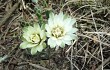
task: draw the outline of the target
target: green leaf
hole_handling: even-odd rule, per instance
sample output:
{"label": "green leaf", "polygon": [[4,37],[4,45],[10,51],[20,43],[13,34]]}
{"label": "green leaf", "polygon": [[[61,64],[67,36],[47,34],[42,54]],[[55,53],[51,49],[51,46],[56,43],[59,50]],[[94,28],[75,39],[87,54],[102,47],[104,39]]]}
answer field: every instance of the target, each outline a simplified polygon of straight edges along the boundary
{"label": "green leaf", "polygon": [[38,3],[38,0],[32,0],[33,3]]}
{"label": "green leaf", "polygon": [[46,13],[47,20],[49,18],[49,14],[53,11],[52,10],[48,10],[44,13]]}

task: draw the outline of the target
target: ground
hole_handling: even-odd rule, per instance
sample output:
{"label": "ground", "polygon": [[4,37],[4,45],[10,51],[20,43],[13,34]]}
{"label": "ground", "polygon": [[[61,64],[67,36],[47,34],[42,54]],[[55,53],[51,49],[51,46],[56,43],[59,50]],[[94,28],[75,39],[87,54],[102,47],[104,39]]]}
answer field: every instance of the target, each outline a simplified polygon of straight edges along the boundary
{"label": "ground", "polygon": [[[31,1],[32,0],[0,0],[0,70],[110,70],[110,1],[106,0],[40,0],[36,3]],[[33,22],[36,22],[40,24],[46,24],[48,19],[48,15],[51,11],[57,14],[61,11],[77,19],[76,25],[79,31],[76,33],[78,36],[78,40],[76,41],[72,40],[75,42],[71,45],[66,45],[65,48],[60,48],[56,51],[48,46],[47,47],[46,49],[41,52],[36,54],[37,55],[31,55],[28,49],[21,49],[19,46],[22,41],[21,39],[22,33],[22,28],[28,25],[32,25]]]}

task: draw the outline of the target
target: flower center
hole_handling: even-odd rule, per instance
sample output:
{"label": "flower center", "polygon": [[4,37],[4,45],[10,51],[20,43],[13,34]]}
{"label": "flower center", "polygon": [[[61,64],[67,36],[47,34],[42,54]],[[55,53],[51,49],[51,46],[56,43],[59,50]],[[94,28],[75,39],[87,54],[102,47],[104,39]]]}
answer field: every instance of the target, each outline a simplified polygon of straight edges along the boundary
{"label": "flower center", "polygon": [[64,29],[60,26],[57,25],[57,26],[53,28],[51,32],[52,32],[52,36],[56,37],[57,38],[62,37],[64,34]]}
{"label": "flower center", "polygon": [[40,42],[40,38],[39,35],[38,35],[34,33],[30,36],[30,38],[33,44],[34,43],[39,43]]}

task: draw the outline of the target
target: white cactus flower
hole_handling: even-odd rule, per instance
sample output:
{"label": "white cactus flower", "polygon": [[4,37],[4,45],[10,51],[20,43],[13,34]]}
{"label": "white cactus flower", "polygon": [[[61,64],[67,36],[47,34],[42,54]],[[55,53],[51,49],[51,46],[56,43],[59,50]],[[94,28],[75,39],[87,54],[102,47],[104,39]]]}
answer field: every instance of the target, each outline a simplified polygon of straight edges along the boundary
{"label": "white cactus flower", "polygon": [[22,38],[23,42],[20,44],[20,48],[24,49],[29,48],[31,48],[31,53],[33,56],[36,52],[37,54],[37,51],[41,52],[46,46],[47,45],[43,42],[46,40],[46,36],[44,30],[41,29],[39,25],[40,24],[34,24],[34,26],[29,26],[24,28],[23,31],[23,40]]}
{"label": "white cactus flower", "polygon": [[73,24],[77,21],[76,20],[75,18],[71,18],[71,17],[65,15],[61,12],[62,13],[57,14],[59,15],[51,13],[49,16],[48,23],[49,24],[46,24],[45,28],[47,32],[46,33],[48,38],[49,36],[48,42],[48,46],[49,44],[51,48],[55,48],[56,47],[57,49],[58,46],[63,47],[65,47],[65,44],[70,45],[71,45],[72,41],[72,40],[76,40],[77,39],[77,35],[73,34],[78,30],[77,28],[73,28]]}

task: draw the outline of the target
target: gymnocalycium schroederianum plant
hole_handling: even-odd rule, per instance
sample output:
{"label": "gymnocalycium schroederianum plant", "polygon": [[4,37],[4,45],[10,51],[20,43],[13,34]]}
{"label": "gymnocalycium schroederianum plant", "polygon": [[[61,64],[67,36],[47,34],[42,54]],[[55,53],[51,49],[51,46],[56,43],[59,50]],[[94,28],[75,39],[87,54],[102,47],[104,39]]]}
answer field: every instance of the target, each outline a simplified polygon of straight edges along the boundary
{"label": "gymnocalycium schroederianum plant", "polygon": [[42,30],[40,26],[38,25],[40,24],[35,24],[32,26],[28,26],[23,28],[23,32],[22,39],[23,42],[20,44],[20,48],[24,49],[29,48],[31,49],[31,54],[33,55],[37,53],[39,51],[40,52],[46,47],[46,43],[44,42],[46,39],[46,37],[45,30]]}
{"label": "gymnocalycium schroederianum plant", "polygon": [[[48,37],[47,45],[48,45],[52,48],[56,48],[58,49],[60,47],[64,48],[65,46],[65,44],[70,45],[71,45],[73,40],[77,40],[78,38],[76,34],[74,33],[76,33],[78,29],[72,26],[75,24],[76,20],[76,19],[64,14],[62,13],[64,12],[60,12],[59,14],[50,13],[49,16],[47,24],[46,23],[43,29],[40,29],[42,28],[38,25],[40,24],[35,24],[32,26],[24,27],[23,30],[22,41],[24,41],[20,44],[20,48],[24,49],[29,48],[31,49],[31,54],[33,55],[37,53],[38,51],[41,52],[44,48],[45,50],[46,44],[45,42],[47,37]],[[45,31],[46,29],[46,33]]]}
{"label": "gymnocalycium schroederianum plant", "polygon": [[73,25],[75,24],[76,20],[75,18],[71,18],[71,17],[64,14],[62,13],[64,12],[60,12],[59,14],[50,13],[48,21],[48,24],[46,24],[45,28],[47,32],[46,33],[47,37],[49,37],[48,42],[48,46],[49,44],[51,48],[55,48],[56,46],[56,48],[63,47],[61,48],[65,47],[65,44],[70,45],[71,45],[72,41],[72,40],[76,40],[77,39],[77,35],[75,33],[78,29],[74,27],[73,29]]}

